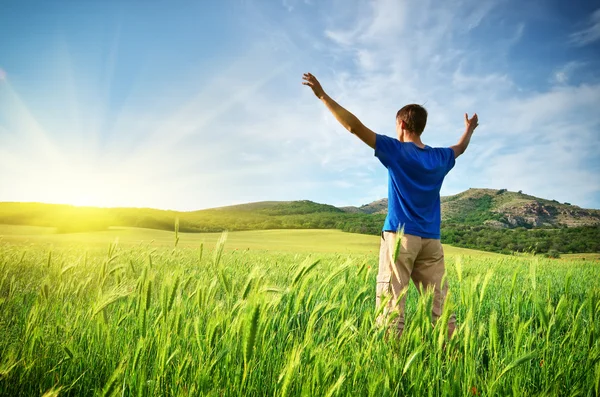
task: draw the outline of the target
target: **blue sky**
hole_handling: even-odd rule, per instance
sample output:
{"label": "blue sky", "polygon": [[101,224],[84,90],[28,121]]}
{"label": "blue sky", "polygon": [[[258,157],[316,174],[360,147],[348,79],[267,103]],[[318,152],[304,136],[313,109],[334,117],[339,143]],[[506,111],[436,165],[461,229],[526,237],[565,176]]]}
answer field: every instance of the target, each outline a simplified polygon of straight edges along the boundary
{"label": "blue sky", "polygon": [[0,7],[0,201],[35,201],[112,206],[136,206],[189,210],[255,201],[307,199],[337,205],[360,205],[387,196],[387,174],[370,149],[341,127],[301,81],[302,72],[310,71],[318,77],[327,92],[376,132],[393,136],[396,111],[406,103],[424,103],[430,114],[423,141],[433,147],[454,145],[464,129],[463,114],[477,112],[481,122],[469,148],[446,179],[442,194],[454,194],[471,187],[505,188],[587,207],[600,208],[600,6],[597,1],[468,1],[244,0],[218,1],[6,1]]}

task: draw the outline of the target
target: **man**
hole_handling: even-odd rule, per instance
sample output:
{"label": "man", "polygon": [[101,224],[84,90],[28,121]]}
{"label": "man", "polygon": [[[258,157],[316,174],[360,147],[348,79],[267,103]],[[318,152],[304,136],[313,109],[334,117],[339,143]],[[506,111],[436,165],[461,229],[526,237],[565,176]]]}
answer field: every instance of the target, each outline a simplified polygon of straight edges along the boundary
{"label": "man", "polygon": [[[399,336],[404,330],[404,309],[407,291],[411,277],[420,294],[430,287],[435,292],[431,319],[435,323],[441,315],[447,291],[447,282],[442,287],[442,281],[445,271],[443,249],[440,240],[441,211],[439,194],[444,177],[453,167],[456,159],[465,151],[478,124],[478,114],[469,119],[465,113],[465,131],[457,144],[448,148],[432,148],[422,143],[421,136],[427,122],[427,112],[422,106],[414,104],[408,105],[399,110],[396,117],[397,140],[374,132],[368,128],[356,117],[337,103],[326,94],[317,79],[310,72],[303,75],[303,84],[309,86],[343,126],[376,151],[375,155],[388,170],[388,211],[382,233],[377,283],[376,304],[378,309],[387,296],[391,296],[377,321],[383,321],[393,310],[399,314],[393,321]],[[448,333],[451,337],[456,327],[455,315],[451,314],[448,324]]]}

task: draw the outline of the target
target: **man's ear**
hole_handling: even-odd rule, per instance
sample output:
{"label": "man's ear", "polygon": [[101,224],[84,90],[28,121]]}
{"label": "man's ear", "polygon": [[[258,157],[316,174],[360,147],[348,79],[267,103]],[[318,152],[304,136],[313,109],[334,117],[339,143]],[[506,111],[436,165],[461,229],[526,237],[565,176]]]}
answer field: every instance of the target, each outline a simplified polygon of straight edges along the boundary
{"label": "man's ear", "polygon": [[400,129],[402,130],[406,130],[407,128],[406,122],[404,120],[400,120]]}

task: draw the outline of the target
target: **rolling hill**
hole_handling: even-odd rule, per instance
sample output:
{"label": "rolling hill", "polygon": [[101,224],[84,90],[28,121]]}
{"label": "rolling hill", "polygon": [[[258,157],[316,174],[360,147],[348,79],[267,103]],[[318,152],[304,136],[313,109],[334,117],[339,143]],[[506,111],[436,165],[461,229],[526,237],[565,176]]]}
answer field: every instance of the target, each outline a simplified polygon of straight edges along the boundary
{"label": "rolling hill", "polygon": [[[146,208],[102,208],[52,204],[7,202],[0,203],[0,224],[43,226],[56,228],[56,232],[63,233],[103,230],[113,226],[138,227],[173,231],[176,221],[181,232],[217,232],[225,230],[308,229],[336,229],[348,232],[371,234],[379,234],[387,209],[387,200],[383,199],[358,207],[337,207],[305,200],[297,201],[268,201],[186,212],[171,211]],[[499,252],[526,251],[547,252],[600,252],[600,209],[585,209],[565,203],[535,197],[518,192],[488,189],[470,189],[459,194],[442,198],[442,241],[457,246]]]}

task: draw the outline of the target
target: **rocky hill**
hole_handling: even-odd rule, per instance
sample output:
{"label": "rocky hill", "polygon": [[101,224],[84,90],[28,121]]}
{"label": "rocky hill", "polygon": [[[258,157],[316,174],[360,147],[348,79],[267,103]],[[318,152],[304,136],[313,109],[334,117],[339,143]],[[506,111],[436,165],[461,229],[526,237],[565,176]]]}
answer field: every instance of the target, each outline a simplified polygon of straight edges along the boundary
{"label": "rocky hill", "polygon": [[[527,228],[548,227],[571,227],[600,225],[600,210],[594,209],[586,209],[567,203],[560,203],[555,200],[544,199],[518,192],[512,192],[505,189],[470,189],[455,195],[442,197],[442,219],[444,223],[474,225],[484,225],[494,228],[508,228],[523,227]],[[342,210],[353,213],[378,214],[385,214],[387,210],[387,199],[383,199],[358,207],[343,207]]]}

